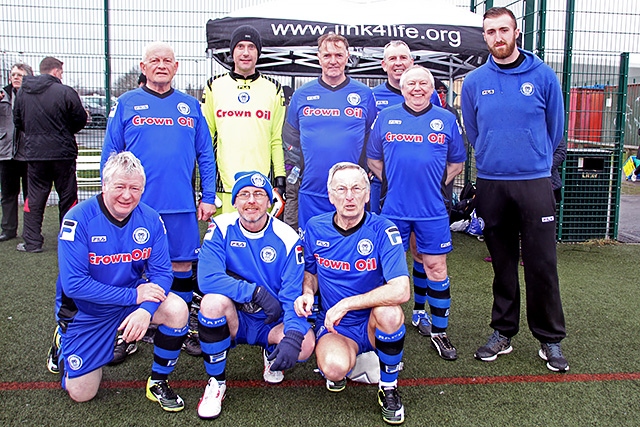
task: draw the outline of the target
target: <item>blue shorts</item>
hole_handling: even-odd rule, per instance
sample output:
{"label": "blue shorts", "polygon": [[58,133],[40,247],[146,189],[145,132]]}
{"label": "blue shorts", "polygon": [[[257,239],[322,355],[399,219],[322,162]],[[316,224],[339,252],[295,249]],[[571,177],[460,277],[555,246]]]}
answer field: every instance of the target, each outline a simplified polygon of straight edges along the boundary
{"label": "blue shorts", "polygon": [[235,339],[235,344],[241,344],[258,345],[264,348],[268,347],[268,338],[270,331],[278,324],[264,324],[264,317],[258,317],[239,310],[237,312],[239,324]]}
{"label": "blue shorts", "polygon": [[405,251],[409,249],[409,237],[412,230],[415,234],[418,252],[421,254],[436,255],[446,254],[452,251],[451,231],[450,230],[448,217],[436,220],[410,220],[390,219],[398,228],[401,235]]}
{"label": "blue shorts", "polygon": [[[368,335],[368,329],[369,319],[358,324],[351,326],[341,326],[343,325],[334,326],[334,329],[341,335],[351,339],[358,345],[358,354],[359,354],[375,350],[374,346],[370,343]],[[316,342],[318,342],[320,338],[329,332],[324,325],[324,313],[320,313],[315,323],[315,328]]]}
{"label": "blue shorts", "polygon": [[161,215],[167,232],[169,251],[171,261],[176,262],[195,261],[198,257],[198,253],[200,246],[200,235],[196,213],[179,213],[169,214],[165,213]]}
{"label": "blue shorts", "polygon": [[298,193],[298,220],[300,236],[303,237],[306,223],[314,216],[328,212],[334,211],[335,207],[330,202],[328,197],[321,197],[308,194]]}
{"label": "blue shorts", "polygon": [[64,360],[64,369],[69,378],[74,378],[82,376],[104,366],[112,360],[117,329],[125,318],[139,307],[137,304],[132,306],[116,307],[99,316],[78,312],[61,337],[60,357]]}

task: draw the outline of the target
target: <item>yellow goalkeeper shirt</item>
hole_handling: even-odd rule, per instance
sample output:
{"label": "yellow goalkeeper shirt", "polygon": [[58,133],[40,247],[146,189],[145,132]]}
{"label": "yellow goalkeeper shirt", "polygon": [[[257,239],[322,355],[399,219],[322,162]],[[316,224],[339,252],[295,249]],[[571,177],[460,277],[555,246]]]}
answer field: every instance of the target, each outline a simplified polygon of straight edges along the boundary
{"label": "yellow goalkeeper shirt", "polygon": [[208,79],[202,98],[202,110],[208,124],[216,153],[218,171],[225,192],[231,192],[234,182],[234,176],[236,172],[256,170],[268,176],[273,165],[274,177],[285,176],[282,142],[282,129],[285,113],[285,104],[283,92],[280,83],[257,72],[246,78],[233,72]]}

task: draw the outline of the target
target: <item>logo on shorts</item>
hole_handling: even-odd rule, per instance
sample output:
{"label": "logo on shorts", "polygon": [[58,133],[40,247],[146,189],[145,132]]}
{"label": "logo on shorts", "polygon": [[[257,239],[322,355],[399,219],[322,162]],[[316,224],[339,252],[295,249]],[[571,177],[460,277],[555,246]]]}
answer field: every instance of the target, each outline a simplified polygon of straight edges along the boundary
{"label": "logo on shorts", "polygon": [[444,129],[444,125],[441,119],[435,119],[430,122],[430,128],[434,130],[435,131],[441,131]]}
{"label": "logo on shorts", "polygon": [[70,369],[75,371],[79,370],[82,366],[83,362],[82,358],[74,354],[73,354],[66,359],[66,361],[65,365]]}
{"label": "logo on shorts", "polygon": [[138,244],[143,244],[149,241],[150,235],[149,231],[145,228],[144,227],[140,227],[136,229],[135,229],[133,233],[133,240]]}
{"label": "logo on shorts", "polygon": [[277,254],[276,250],[272,247],[270,246],[266,246],[261,250],[260,254],[260,258],[266,263],[272,263],[275,259]]}
{"label": "logo on shorts", "polygon": [[184,115],[188,115],[190,112],[190,108],[187,103],[181,102],[177,104],[177,108],[180,113]]}
{"label": "logo on shorts", "polygon": [[528,96],[529,96],[533,95],[534,91],[534,86],[533,84],[529,82],[526,82],[521,85],[520,91],[523,95]]}
{"label": "logo on shorts", "polygon": [[250,95],[246,92],[241,92],[238,96],[238,101],[243,104],[247,103],[250,99]]}
{"label": "logo on shorts", "polygon": [[355,106],[360,104],[361,102],[361,98],[359,94],[357,93],[350,93],[347,97],[347,102],[351,105]]}
{"label": "logo on shorts", "polygon": [[373,249],[373,243],[368,239],[363,239],[358,242],[357,249],[358,253],[362,255],[362,256],[366,256],[372,253]]}

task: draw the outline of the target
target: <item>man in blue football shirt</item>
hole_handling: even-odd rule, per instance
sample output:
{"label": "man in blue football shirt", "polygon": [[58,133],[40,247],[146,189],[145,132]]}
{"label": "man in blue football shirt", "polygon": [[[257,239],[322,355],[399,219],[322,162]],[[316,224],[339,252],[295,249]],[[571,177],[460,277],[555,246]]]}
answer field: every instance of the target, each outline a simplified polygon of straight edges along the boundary
{"label": "man in blue football shirt", "polygon": [[284,381],[283,371],[292,368],[298,361],[307,359],[314,350],[314,336],[305,318],[297,315],[292,304],[300,294],[303,277],[303,260],[301,243],[296,232],[290,227],[267,213],[273,198],[273,189],[267,177],[259,172],[237,172],[230,199],[237,212],[218,215],[211,223],[205,236],[199,256],[198,271],[200,288],[204,295],[200,306],[198,331],[206,372],[210,377],[197,409],[200,419],[213,419],[219,417],[226,390],[226,362],[228,350],[238,344],[260,345],[263,349],[263,379],[268,383],[274,384]]}
{"label": "man in blue football shirt", "polygon": [[142,338],[151,321],[159,325],[155,336],[152,372],[147,382],[146,394],[149,399],[158,402],[165,411],[176,412],[184,409],[184,402],[169,386],[167,378],[174,369],[187,331],[188,310],[185,302],[169,291],[172,280],[171,266],[165,229],[158,213],[140,201],[145,188],[145,172],[139,160],[130,151],[112,155],[104,166],[102,193],[74,207],[64,218],[59,235],[58,258],[60,271],[57,283],[57,314],[61,332],[60,357],[63,387],[74,401],[84,402],[92,399],[98,391],[102,376],[102,367],[113,359],[113,344],[117,331],[121,331],[124,341],[134,342]]}
{"label": "man in blue football shirt", "polygon": [[[442,177],[446,175],[448,184],[462,171],[466,153],[460,130],[455,115],[431,104],[430,99],[434,90],[434,80],[429,70],[416,64],[404,72],[400,81],[404,103],[381,110],[371,133],[367,150],[368,164],[372,171],[381,179],[384,170],[388,184],[388,192],[381,214],[394,222],[399,228],[406,250],[409,246],[409,236],[413,231],[416,241],[416,250],[413,254],[416,263],[422,263],[426,274],[425,286],[421,287],[414,282],[416,304],[412,323],[424,335],[429,336],[433,347],[444,360],[457,360],[457,352],[446,334],[451,299],[446,260],[446,254],[452,250],[449,218],[441,191]],[[425,300],[429,303],[432,319],[431,325],[424,309]],[[410,168],[415,173],[406,173]]]}
{"label": "man in blue football shirt", "polygon": [[[216,168],[210,132],[199,102],[191,96],[174,89],[171,84],[179,66],[172,47],[165,42],[153,42],[146,47],[140,66],[147,79],[146,85],[123,94],[111,109],[102,154],[102,164],[112,152],[131,151],[140,159],[146,170],[148,185],[142,200],[161,214],[166,227],[174,277],[171,290],[180,296],[190,305],[197,286],[196,276],[192,272],[192,263],[197,260],[197,254],[200,244],[198,220],[207,221],[215,212]],[[202,199],[196,204],[196,194],[193,183],[197,163],[202,187]]]}
{"label": "man in blue football shirt", "polygon": [[348,161],[356,163],[360,160],[368,134],[377,112],[373,95],[370,89],[365,85],[352,79],[344,73],[349,57],[349,44],[345,37],[329,32],[318,39],[318,58],[323,74],[317,79],[307,83],[295,91],[292,97],[283,129],[283,141],[286,147],[301,149],[304,165],[298,165],[303,172],[298,197],[299,210],[298,215],[298,224],[301,236],[303,236],[306,223],[312,216],[333,210],[324,187],[330,167],[339,161]]}
{"label": "man in blue football shirt", "polygon": [[295,309],[299,315],[307,317],[311,314],[316,290],[321,294],[321,306],[315,325],[317,340],[315,353],[319,369],[326,379],[326,386],[329,391],[338,392],[345,388],[347,374],[354,368],[358,354],[376,350],[380,363],[380,376],[378,398],[384,421],[391,424],[401,424],[404,420],[404,408],[397,389],[397,380],[402,360],[405,334],[404,315],[400,305],[410,298],[410,287],[403,246],[397,227],[387,219],[364,211],[369,198],[370,185],[367,173],[355,163],[341,162],[329,169],[327,186],[330,201],[335,211],[316,216],[308,221],[305,238],[305,268],[303,294],[295,300]]}

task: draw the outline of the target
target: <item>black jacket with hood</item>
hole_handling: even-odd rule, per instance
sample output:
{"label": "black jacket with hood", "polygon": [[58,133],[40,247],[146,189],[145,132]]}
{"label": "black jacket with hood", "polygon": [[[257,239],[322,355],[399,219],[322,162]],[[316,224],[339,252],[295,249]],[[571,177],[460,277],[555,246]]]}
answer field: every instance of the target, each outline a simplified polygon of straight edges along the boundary
{"label": "black jacket with hood", "polygon": [[77,158],[78,148],[74,135],[86,126],[87,114],[77,93],[73,88],[62,84],[58,78],[49,74],[43,74],[38,76],[25,76],[22,85],[14,103],[14,121],[16,129],[24,131],[25,143],[25,152],[27,161],[69,160]]}

